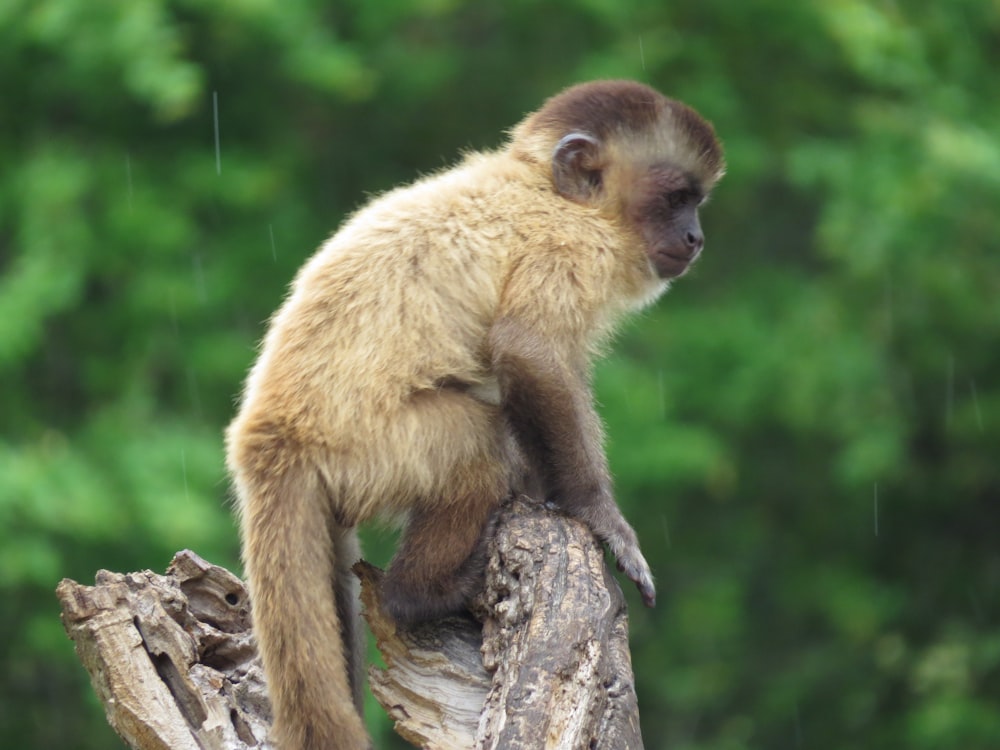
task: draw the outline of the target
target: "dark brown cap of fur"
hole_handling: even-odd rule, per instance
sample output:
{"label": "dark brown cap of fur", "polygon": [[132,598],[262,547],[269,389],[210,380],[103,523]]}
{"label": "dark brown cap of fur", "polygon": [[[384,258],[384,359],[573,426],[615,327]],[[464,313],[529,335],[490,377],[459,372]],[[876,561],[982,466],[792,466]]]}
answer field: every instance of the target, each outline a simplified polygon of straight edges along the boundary
{"label": "dark brown cap of fur", "polygon": [[584,132],[601,139],[616,131],[641,131],[656,123],[662,111],[669,106],[669,100],[657,91],[636,82],[608,80],[580,84],[567,89],[549,99],[533,118],[532,127],[558,133]]}
{"label": "dark brown cap of fur", "polygon": [[721,173],[723,166],[723,155],[712,126],[694,110],[682,103],[664,96],[652,88],[634,81],[622,80],[605,80],[580,84],[571,87],[552,97],[524,123],[524,133],[529,136],[536,136],[544,133],[552,135],[556,141],[564,135],[575,132],[583,132],[603,140],[616,133],[640,133],[653,127],[665,116],[669,118],[678,132],[682,133],[708,173]]}

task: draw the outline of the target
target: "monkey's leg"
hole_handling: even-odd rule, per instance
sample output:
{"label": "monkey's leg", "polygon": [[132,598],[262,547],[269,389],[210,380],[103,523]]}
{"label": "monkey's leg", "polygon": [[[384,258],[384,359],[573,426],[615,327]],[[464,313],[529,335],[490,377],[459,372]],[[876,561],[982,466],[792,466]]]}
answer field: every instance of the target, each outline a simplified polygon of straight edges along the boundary
{"label": "monkey's leg", "polygon": [[341,638],[346,652],[347,670],[354,702],[359,714],[363,715],[363,694],[365,667],[366,639],[360,612],[360,582],[351,568],[362,556],[356,529],[352,527],[342,527],[331,522],[330,535],[335,553],[335,568],[332,582],[341,632]]}
{"label": "monkey's leg", "polygon": [[425,504],[413,511],[398,548],[383,581],[383,602],[388,612],[400,623],[414,623],[461,612],[482,585],[486,559],[485,550],[494,514],[507,489],[498,481],[491,491],[484,493],[481,488],[435,504]]}

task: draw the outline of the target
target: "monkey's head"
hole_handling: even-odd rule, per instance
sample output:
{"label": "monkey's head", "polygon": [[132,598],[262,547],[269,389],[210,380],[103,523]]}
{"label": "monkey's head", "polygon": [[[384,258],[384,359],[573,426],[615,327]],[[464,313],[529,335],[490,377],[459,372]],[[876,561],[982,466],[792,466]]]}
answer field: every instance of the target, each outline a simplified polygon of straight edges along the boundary
{"label": "monkey's head", "polygon": [[553,189],[566,199],[591,206],[624,225],[642,245],[655,274],[664,280],[681,276],[699,255],[705,243],[697,211],[725,170],[722,149],[711,125],[691,108],[644,85],[629,81],[598,81],[574,86],[554,96],[513,130],[512,150],[517,156],[550,168]]}

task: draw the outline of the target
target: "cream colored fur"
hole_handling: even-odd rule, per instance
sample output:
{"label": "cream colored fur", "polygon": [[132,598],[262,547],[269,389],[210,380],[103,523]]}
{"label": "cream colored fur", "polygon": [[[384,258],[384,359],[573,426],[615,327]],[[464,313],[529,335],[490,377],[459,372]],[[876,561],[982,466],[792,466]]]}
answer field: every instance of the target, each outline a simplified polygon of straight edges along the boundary
{"label": "cream colored fur", "polygon": [[[532,134],[530,144],[516,142],[501,151],[468,155],[457,167],[380,196],[349,219],[301,268],[284,303],[275,314],[247,382],[239,412],[227,431],[227,461],[234,480],[255,623],[276,715],[274,738],[281,750],[355,749],[369,746],[360,715],[360,626],[351,594],[332,594],[349,583],[349,567],[360,555],[353,527],[374,518],[441,506],[457,520],[472,512],[471,498],[480,514],[510,487],[516,466],[501,415],[501,395],[488,341],[497,320],[511,320],[533,335],[523,356],[544,358],[551,372],[575,373],[580,382],[567,404],[576,404],[598,477],[607,474],[600,446],[600,424],[585,391],[587,365],[624,313],[653,301],[668,285],[656,275],[636,232],[620,215],[635,171],[662,152],[681,157],[685,150],[668,134],[606,143],[608,200],[590,206],[568,200],[554,191],[549,160],[560,133]],[[453,537],[442,527],[439,540],[443,567],[460,562],[475,538]],[[640,560],[634,532],[620,519]]]}

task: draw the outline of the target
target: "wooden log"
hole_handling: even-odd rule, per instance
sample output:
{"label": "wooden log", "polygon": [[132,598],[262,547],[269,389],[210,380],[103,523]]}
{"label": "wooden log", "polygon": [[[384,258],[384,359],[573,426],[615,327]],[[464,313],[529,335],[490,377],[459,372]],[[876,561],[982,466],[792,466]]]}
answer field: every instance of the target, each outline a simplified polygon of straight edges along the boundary
{"label": "wooden log", "polygon": [[603,550],[586,526],[533,503],[518,501],[504,511],[491,552],[481,610],[483,625],[483,662],[492,675],[491,687],[477,730],[475,747],[484,749],[517,748],[640,750],[642,744],[628,641],[628,625],[624,596],[606,566]]}
{"label": "wooden log", "polygon": [[129,746],[138,750],[238,750],[261,747],[272,720],[263,675],[252,636],[248,595],[241,581],[231,573],[186,550],[176,554],[165,576],[150,572],[124,574],[100,571],[92,588],[64,578],[57,588],[65,627],[105,709],[109,723]]}
{"label": "wooden log", "polygon": [[[523,498],[503,508],[491,546],[485,588],[473,606],[475,616],[448,618],[412,628],[399,628],[382,610],[378,596],[381,571],[365,563],[358,564],[365,615],[387,667],[369,669],[370,689],[395,722],[396,732],[416,746],[438,750],[552,748],[634,750],[642,747],[627,639],[627,620],[622,593],[605,565],[603,551],[584,525]],[[109,722],[129,746],[138,750],[239,750],[265,747],[271,716],[262,670],[253,640],[247,590],[236,576],[187,550],[177,553],[165,576],[150,572],[123,574],[100,571],[93,588],[65,579],[57,588],[64,624],[104,706]]]}

